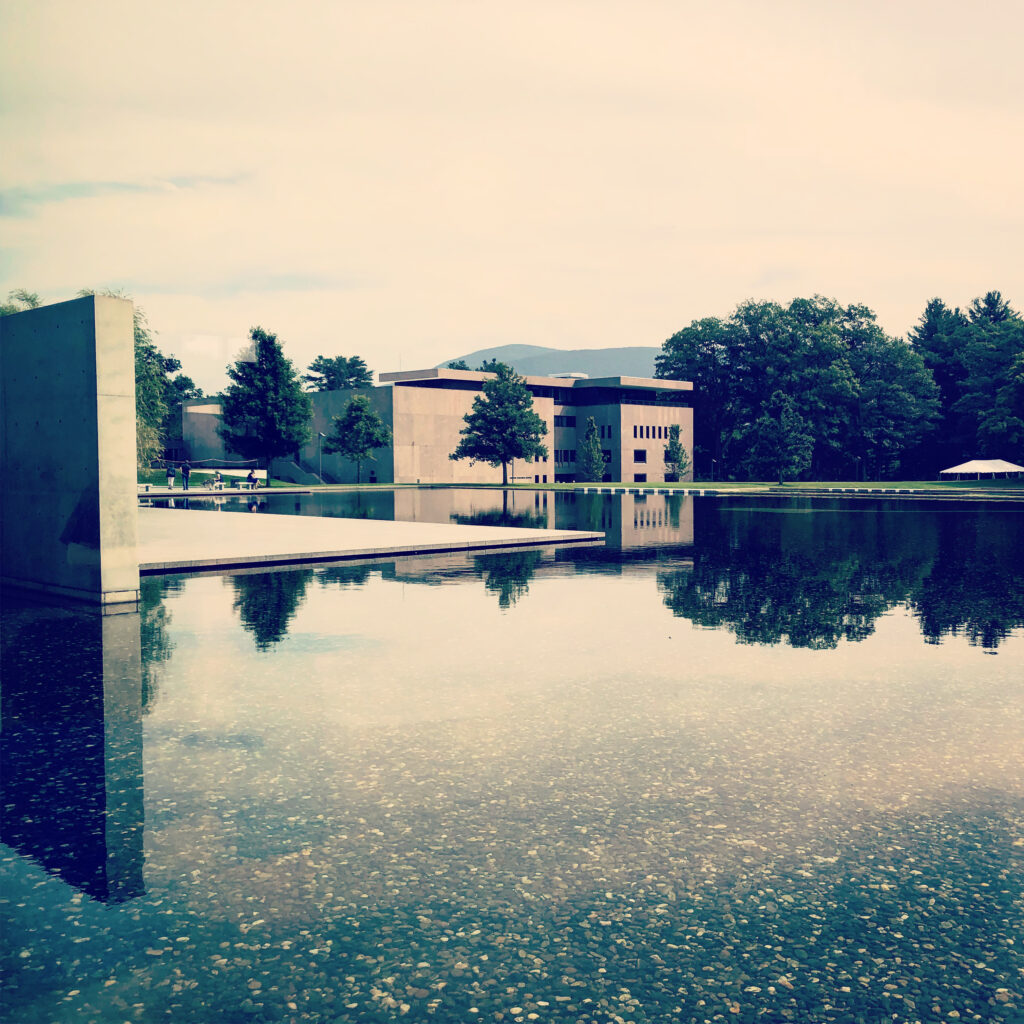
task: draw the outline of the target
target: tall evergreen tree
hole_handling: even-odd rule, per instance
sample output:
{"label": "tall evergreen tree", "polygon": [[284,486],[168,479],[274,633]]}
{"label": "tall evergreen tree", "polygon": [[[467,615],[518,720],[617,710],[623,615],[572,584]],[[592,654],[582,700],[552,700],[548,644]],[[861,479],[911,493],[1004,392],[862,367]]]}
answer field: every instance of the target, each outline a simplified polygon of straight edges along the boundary
{"label": "tall evergreen tree", "polygon": [[680,439],[681,427],[677,424],[671,424],[669,428],[669,439],[665,447],[665,471],[674,476],[677,481],[684,478],[690,465],[690,459]]}
{"label": "tall evergreen tree", "polygon": [[584,436],[577,449],[577,467],[576,478],[580,481],[594,482],[603,480],[606,468],[597,425],[594,417],[588,417],[587,424]]}
{"label": "tall evergreen tree", "polygon": [[339,454],[357,464],[357,483],[361,481],[361,466],[364,461],[374,459],[373,451],[389,445],[392,439],[391,431],[381,418],[371,409],[367,398],[361,394],[353,397],[342,416],[333,418],[333,431],[324,442],[323,450],[330,454]]}
{"label": "tall evergreen tree", "polygon": [[311,402],[309,396],[303,392],[291,362],[284,355],[276,335],[257,327],[251,328],[252,358],[242,357],[226,370],[231,382],[224,394],[222,406],[223,422],[219,432],[226,447],[248,459],[264,459],[269,472],[271,459],[295,452],[310,437]]}
{"label": "tall evergreen tree", "polygon": [[910,341],[934,375],[940,394],[940,422],[932,442],[925,448],[921,458],[933,473],[951,464],[977,457],[997,457],[1017,461],[1024,459],[1024,416],[1015,401],[1014,369],[1024,352],[1024,319],[997,291],[973,300],[966,314],[948,308],[939,298],[929,301],[917,327],[910,332]]}
{"label": "tall evergreen tree", "polygon": [[503,484],[508,485],[508,463],[515,458],[530,460],[547,456],[547,449],[540,440],[547,432],[547,424],[534,412],[532,396],[524,380],[505,364],[495,363],[492,372],[496,375],[482,383],[483,395],[474,397],[472,410],[464,417],[466,425],[460,432],[461,439],[455,451],[448,457],[453,460],[469,459],[471,463],[484,462],[494,467],[501,466],[503,471]]}
{"label": "tall evergreen tree", "polygon": [[784,483],[786,478],[795,478],[805,471],[810,464],[814,438],[807,432],[806,422],[796,410],[794,400],[777,390],[770,398],[762,414],[750,428],[750,444],[747,458],[754,476],[763,478],[777,476],[780,485]]}

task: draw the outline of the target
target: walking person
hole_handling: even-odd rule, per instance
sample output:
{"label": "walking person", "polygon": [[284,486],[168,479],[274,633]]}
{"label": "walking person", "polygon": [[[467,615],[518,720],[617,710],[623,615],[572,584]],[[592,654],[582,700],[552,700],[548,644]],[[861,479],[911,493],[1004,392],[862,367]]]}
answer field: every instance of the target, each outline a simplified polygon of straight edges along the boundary
{"label": "walking person", "polygon": [[167,463],[166,472],[167,488],[173,490],[175,478],[175,469],[172,463]]}
{"label": "walking person", "polygon": [[183,488],[185,491],[189,490],[189,483],[191,471],[191,467],[189,462],[186,459],[181,466],[181,470],[183,481]]}

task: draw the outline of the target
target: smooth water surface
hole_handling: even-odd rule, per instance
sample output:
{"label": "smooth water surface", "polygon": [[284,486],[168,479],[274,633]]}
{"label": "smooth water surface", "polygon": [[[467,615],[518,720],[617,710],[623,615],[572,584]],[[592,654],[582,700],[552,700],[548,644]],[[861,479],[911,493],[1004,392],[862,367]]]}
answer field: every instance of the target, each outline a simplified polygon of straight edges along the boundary
{"label": "smooth water surface", "polygon": [[[365,494],[363,512],[422,517],[607,529],[612,548],[433,557],[280,572],[146,578],[141,614],[102,618],[5,599],[2,711],[3,839],[0,885],[5,1019],[21,1021],[883,1021],[1021,1021],[1024,930],[1024,516],[1011,507],[564,495],[480,492],[417,491]],[[347,494],[343,509],[271,494],[265,511],[356,513]]]}

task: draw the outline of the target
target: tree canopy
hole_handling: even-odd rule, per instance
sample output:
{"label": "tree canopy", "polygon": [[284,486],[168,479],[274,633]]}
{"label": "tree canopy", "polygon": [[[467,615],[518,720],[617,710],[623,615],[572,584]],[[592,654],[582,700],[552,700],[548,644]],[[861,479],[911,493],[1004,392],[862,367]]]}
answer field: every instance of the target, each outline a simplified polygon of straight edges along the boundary
{"label": "tree canopy", "polygon": [[0,316],[8,315],[39,307],[41,303],[40,296],[36,293],[30,292],[25,289],[14,289],[8,292],[8,298],[6,302],[0,302]]}
{"label": "tree canopy", "polygon": [[355,462],[357,467],[357,482],[361,482],[361,464],[367,460],[374,460],[373,451],[389,445],[392,439],[391,430],[371,408],[367,397],[358,395],[353,397],[342,416],[334,417],[332,433],[324,441],[323,450],[330,454],[338,454]]}
{"label": "tree canopy", "polygon": [[451,361],[446,364],[446,368],[458,370],[470,370],[471,368],[467,362],[463,358]]}
{"label": "tree canopy", "polygon": [[928,461],[944,466],[971,458],[1003,458],[1017,463],[1024,459],[1024,382],[1020,381],[1024,365],[1024,319],[994,290],[975,299],[967,311],[949,307],[937,297],[929,301],[916,327],[910,333],[910,343],[932,373],[941,395],[941,416],[938,429],[923,445]]}
{"label": "tree canopy", "polygon": [[359,356],[346,357],[342,356],[328,357],[319,354],[308,367],[308,372],[302,377],[307,386],[307,390],[321,392],[326,391],[368,388],[373,386],[373,376],[363,359]]}
{"label": "tree canopy", "polygon": [[284,355],[276,336],[258,326],[251,329],[252,350],[226,369],[230,383],[223,396],[222,407],[223,421],[219,431],[226,447],[247,459],[262,458],[268,467],[273,458],[292,453],[309,439],[310,434],[311,402],[309,396],[303,392],[291,362]]}
{"label": "tree canopy", "polygon": [[[892,471],[927,429],[937,411],[937,389],[921,357],[901,340],[886,335],[876,323],[874,312],[862,305],[841,306],[835,300],[818,296],[795,299],[786,306],[771,302],[744,302],[725,319],[705,317],[667,339],[656,361],[658,377],[694,381],[697,440],[693,457],[700,474],[710,473],[713,460],[722,476],[745,476],[764,465],[764,430],[756,429],[776,391],[788,395],[812,442],[805,470],[815,477],[837,479],[855,474],[861,465],[876,476]],[[752,448],[762,438],[756,457]]]}
{"label": "tree canopy", "polygon": [[483,395],[474,397],[472,410],[464,417],[466,425],[460,432],[461,439],[455,451],[449,456],[452,460],[469,459],[471,463],[480,462],[502,467],[504,484],[508,484],[508,463],[517,458],[529,460],[545,457],[548,449],[539,441],[547,432],[547,424],[534,412],[532,396],[524,380],[505,364],[495,362],[493,371],[496,377],[483,381]]}

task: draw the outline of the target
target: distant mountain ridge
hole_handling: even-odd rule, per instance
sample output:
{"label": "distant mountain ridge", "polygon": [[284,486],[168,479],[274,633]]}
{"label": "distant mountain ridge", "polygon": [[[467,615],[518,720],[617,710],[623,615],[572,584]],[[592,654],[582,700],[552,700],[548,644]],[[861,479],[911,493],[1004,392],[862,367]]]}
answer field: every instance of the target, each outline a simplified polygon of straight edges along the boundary
{"label": "distant mountain ridge", "polygon": [[444,366],[456,359],[464,359],[474,370],[487,360],[494,359],[509,364],[519,375],[547,376],[563,373],[584,373],[591,377],[625,376],[654,377],[655,357],[661,353],[661,348],[645,346],[592,349],[565,350],[525,344],[514,344],[484,349],[448,359],[437,365]]}

